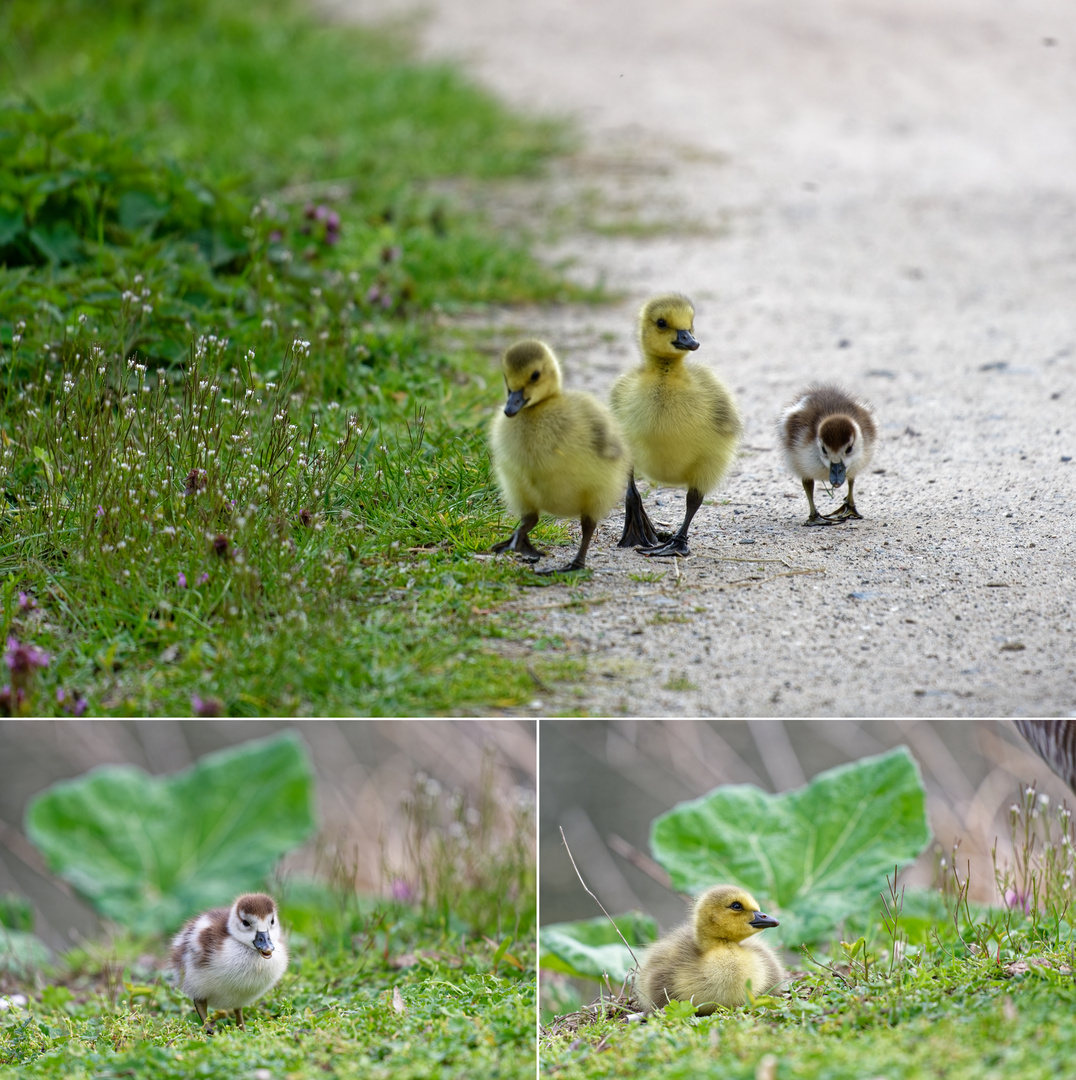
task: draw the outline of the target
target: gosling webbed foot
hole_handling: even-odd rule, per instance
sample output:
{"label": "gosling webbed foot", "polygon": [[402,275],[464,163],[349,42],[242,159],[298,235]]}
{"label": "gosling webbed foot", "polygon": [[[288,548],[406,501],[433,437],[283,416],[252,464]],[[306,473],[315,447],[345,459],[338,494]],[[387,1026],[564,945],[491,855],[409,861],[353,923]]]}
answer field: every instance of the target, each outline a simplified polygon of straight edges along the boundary
{"label": "gosling webbed foot", "polygon": [[539,575],[545,576],[557,574],[575,573],[586,569],[585,565],[577,565],[574,561],[566,566],[557,568],[553,567],[535,570],[534,572]]}
{"label": "gosling webbed foot", "polygon": [[688,557],[691,553],[686,538],[678,535],[667,538],[667,542],[649,546],[642,546],[635,548],[640,554],[650,557]]}
{"label": "gosling webbed foot", "polygon": [[535,547],[529,540],[529,534],[538,522],[538,513],[525,515],[511,535],[507,540],[496,543],[489,549],[493,553],[501,553],[509,550],[525,562],[536,562],[547,553]]}
{"label": "gosling webbed foot", "polygon": [[826,516],[832,521],[837,522],[853,519],[856,520],[863,520],[862,516],[857,510],[854,503],[850,503],[846,500],[838,509],[831,514]]}
{"label": "gosling webbed foot", "polygon": [[646,547],[659,546],[671,539],[672,534],[656,530],[646,511],[632,473],[630,478],[625,498],[625,516],[624,529],[617,547]]}

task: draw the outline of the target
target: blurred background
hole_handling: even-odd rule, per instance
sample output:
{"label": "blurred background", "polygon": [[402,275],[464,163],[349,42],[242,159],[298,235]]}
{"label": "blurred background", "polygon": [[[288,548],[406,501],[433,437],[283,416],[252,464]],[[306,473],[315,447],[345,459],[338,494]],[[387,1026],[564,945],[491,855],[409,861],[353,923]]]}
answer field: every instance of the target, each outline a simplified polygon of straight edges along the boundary
{"label": "blurred background", "polygon": [[27,897],[34,907],[34,930],[51,948],[61,950],[100,931],[97,915],[67,884],[52,875],[22,829],[27,801],[54,782],[72,778],[102,764],[132,764],[156,775],[184,769],[203,755],[290,729],[296,731],[307,747],[315,773],[318,831],[308,843],[284,858],[280,873],[327,876],[345,866],[358,893],[381,894],[416,876],[409,833],[416,789],[422,792],[427,804],[461,797],[469,806],[493,806],[502,841],[510,839],[519,808],[533,808],[536,776],[536,730],[534,721],[495,720],[393,721],[387,720],[265,721],[220,720],[0,721],[0,892]]}
{"label": "blurred background", "polygon": [[996,839],[999,863],[1011,859],[1009,806],[1018,800],[1022,786],[1034,783],[1056,803],[1074,795],[1024,741],[1010,720],[755,720],[662,720],[544,721],[541,726],[539,819],[540,919],[542,924],[600,916],[600,909],[582,889],[560,838],[561,825],[584,879],[611,914],[639,909],[656,917],[662,930],[678,924],[686,915],[685,901],[661,882],[665,873],[648,858],[650,821],[680,802],[695,798],[722,784],[751,783],[771,793],[800,787],[821,771],[905,744],[917,761],[928,796],[927,811],[935,842],[900,878],[906,885],[931,886],[938,858],[960,840],[957,864],[962,878],[970,861],[970,899],[997,903],[991,851]]}

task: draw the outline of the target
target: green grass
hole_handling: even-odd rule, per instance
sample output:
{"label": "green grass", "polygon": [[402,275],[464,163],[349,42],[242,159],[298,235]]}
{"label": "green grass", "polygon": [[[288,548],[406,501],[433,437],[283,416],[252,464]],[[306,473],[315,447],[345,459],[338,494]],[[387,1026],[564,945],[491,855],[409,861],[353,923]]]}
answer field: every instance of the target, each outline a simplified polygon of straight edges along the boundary
{"label": "green grass", "polygon": [[71,954],[41,989],[29,989],[27,1006],[0,1010],[0,1078],[181,1077],[385,1077],[534,1077],[534,933],[525,931],[498,956],[498,944],[454,923],[401,906],[351,902],[342,909],[320,904],[313,919],[308,911],[283,909],[286,925],[297,919],[304,928],[290,933],[291,964],[281,983],[245,1012],[248,1032],[238,1030],[230,1016],[220,1021],[215,1036],[203,1034],[194,1007],[163,977],[165,942],[122,939],[109,945],[96,944]]}
{"label": "green grass", "polygon": [[752,1008],[718,1010],[708,1018],[695,1017],[689,1003],[674,1003],[642,1022],[625,1022],[626,1006],[615,1002],[609,1017],[582,1024],[548,1017],[540,1049],[542,1072],[566,1078],[616,1077],[630,1068],[651,1077],[672,1078],[699,1076],[778,1080],[855,1080],[866,1077],[907,1080],[921,1077],[976,1080],[1006,1077],[1043,1078],[1066,1074],[1076,1051],[1076,936],[1063,918],[1042,915],[1025,919],[1022,912],[990,910],[972,913],[965,908],[951,924],[913,919],[913,946],[897,924],[896,940],[901,941],[892,963],[894,935],[877,922],[861,941],[835,944],[827,953],[801,955],[788,993],[760,997]]}
{"label": "green grass", "polygon": [[514,116],[447,67],[415,64],[401,42],[382,33],[318,24],[282,0],[251,6],[232,0],[195,4],[14,0],[0,11],[0,60],[9,92],[0,115],[0,503],[1,632],[48,654],[16,672],[0,703],[9,713],[433,713],[527,706],[538,683],[557,680],[562,663],[554,658],[527,669],[500,657],[488,639],[516,630],[495,612],[524,574],[514,563],[472,558],[510,528],[491,483],[484,426],[500,395],[485,351],[440,343],[431,315],[458,304],[553,299],[572,291],[529,255],[524,237],[503,235],[435,192],[438,178],[488,179],[533,170],[566,143],[564,129]]}

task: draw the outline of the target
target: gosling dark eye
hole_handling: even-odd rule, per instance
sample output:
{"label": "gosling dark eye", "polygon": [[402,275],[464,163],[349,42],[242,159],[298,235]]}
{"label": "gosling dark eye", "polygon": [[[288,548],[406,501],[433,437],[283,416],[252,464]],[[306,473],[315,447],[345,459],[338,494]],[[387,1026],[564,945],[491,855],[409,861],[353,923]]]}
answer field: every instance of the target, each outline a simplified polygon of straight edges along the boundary
{"label": "gosling dark eye", "polygon": [[245,919],[241,919],[241,924],[244,928],[249,929],[251,925],[250,922]]}
{"label": "gosling dark eye", "polygon": [[743,905],[738,901],[734,901],[730,906],[732,910],[738,911],[743,910]]}
{"label": "gosling dark eye", "polygon": [[656,321],[656,326],[660,329],[667,329],[668,325],[667,321],[663,318],[658,318]]}
{"label": "gosling dark eye", "polygon": [[540,371],[536,371],[532,374],[530,382],[537,382],[540,376]]}

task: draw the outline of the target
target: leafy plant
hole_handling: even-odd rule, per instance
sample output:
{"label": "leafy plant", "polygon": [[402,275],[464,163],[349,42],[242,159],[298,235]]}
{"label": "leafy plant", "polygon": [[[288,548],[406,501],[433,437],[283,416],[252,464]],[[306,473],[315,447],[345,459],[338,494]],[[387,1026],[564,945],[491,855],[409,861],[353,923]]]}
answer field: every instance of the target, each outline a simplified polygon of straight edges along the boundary
{"label": "leafy plant", "polygon": [[789,947],[830,934],[845,917],[875,906],[886,872],[913,861],[931,839],[925,812],[925,795],[915,762],[905,747],[830,770],[795,791],[773,796],[751,785],[723,786],[698,799],[680,804],[653,822],[650,845],[655,857],[669,873],[674,888],[694,894],[719,881],[743,885],[776,911],[781,920],[780,937]]}
{"label": "leafy plant", "polygon": [[572,976],[600,980],[607,976],[612,983],[622,983],[634,966],[635,961],[620,935],[632,946],[643,946],[657,938],[657,925],[654,919],[641,913],[635,912],[614,917],[615,928],[606,917],[566,923],[549,924],[540,929],[540,963],[543,968]]}
{"label": "leafy plant", "polygon": [[173,929],[198,909],[230,901],[238,891],[259,886],[280,856],[302,843],[313,830],[311,770],[303,745],[293,732],[206,756],[185,771],[158,779],[133,766],[105,766],[77,779],[56,784],[31,802],[26,813],[26,834],[45,855],[52,869],[90,900],[100,913],[141,933]]}

